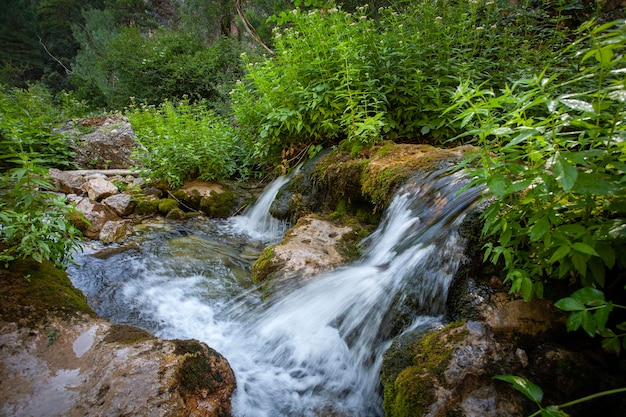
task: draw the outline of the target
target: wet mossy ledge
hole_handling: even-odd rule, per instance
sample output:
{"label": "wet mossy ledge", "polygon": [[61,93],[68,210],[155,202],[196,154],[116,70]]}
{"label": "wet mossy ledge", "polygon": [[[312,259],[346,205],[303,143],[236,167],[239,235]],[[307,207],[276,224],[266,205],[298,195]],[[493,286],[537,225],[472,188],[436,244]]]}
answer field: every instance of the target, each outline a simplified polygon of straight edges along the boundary
{"label": "wet mossy ledge", "polygon": [[68,277],[66,272],[55,268],[51,262],[44,260],[40,263],[30,259],[11,261],[8,268],[0,269],[0,292],[4,296],[0,305],[0,321],[13,322],[26,327],[35,327],[45,322],[49,315],[55,315],[65,319],[77,314],[86,314],[96,318],[96,313],[90,308],[85,297],[81,291],[75,288]]}

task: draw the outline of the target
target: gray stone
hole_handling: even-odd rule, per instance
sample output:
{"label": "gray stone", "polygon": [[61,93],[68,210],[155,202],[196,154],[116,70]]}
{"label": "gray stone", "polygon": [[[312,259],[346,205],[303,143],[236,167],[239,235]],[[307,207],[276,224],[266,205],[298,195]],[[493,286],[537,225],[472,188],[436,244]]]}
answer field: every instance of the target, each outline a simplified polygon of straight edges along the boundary
{"label": "gray stone", "polygon": [[95,178],[87,181],[85,187],[87,192],[90,199],[96,201],[101,201],[101,200],[118,193],[117,187],[112,183],[105,179],[99,178]]}
{"label": "gray stone", "polygon": [[84,187],[85,183],[85,178],[77,172],[67,172],[52,168],[49,171],[50,180],[55,189],[62,193],[71,194],[83,194],[85,191]]}
{"label": "gray stone", "polygon": [[116,243],[121,241],[125,239],[128,235],[132,233],[133,229],[133,224],[132,220],[123,220],[119,221],[107,221],[103,226],[99,234],[99,240],[105,243]]}
{"label": "gray stone", "polygon": [[78,220],[77,224],[78,228],[82,231],[85,236],[91,238],[98,238],[102,228],[107,221],[115,221],[120,220],[116,213],[105,205],[101,203],[92,201],[84,197],[76,206],[77,210],[81,212],[90,225]]}
{"label": "gray stone", "polygon": [[127,194],[116,194],[103,199],[102,203],[108,206],[120,216],[125,216],[129,215],[132,211],[135,205],[133,200],[131,196]]}

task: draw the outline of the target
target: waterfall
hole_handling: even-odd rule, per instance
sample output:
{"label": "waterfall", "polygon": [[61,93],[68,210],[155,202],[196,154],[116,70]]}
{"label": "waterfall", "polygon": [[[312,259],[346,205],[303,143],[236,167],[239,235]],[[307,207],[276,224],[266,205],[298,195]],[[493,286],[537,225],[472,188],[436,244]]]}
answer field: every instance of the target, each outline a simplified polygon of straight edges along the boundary
{"label": "waterfall", "polygon": [[[166,231],[143,242],[139,251],[118,255],[107,261],[94,258],[87,253],[78,259],[84,270],[70,271],[74,284],[85,292],[91,303],[99,306],[98,312],[114,321],[139,325],[164,338],[195,338],[208,344],[227,358],[237,377],[237,390],[232,401],[236,417],[312,417],[326,415],[346,417],[376,417],[382,415],[382,403],[378,376],[384,352],[390,344],[390,317],[406,303],[419,306],[419,315],[413,315],[409,327],[434,326],[441,322],[449,285],[462,259],[462,242],[458,228],[467,208],[477,200],[479,192],[474,189],[461,191],[464,181],[461,174],[438,171],[410,181],[393,199],[378,229],[363,242],[363,257],[352,264],[320,275],[304,282],[285,281],[276,283],[272,298],[263,300],[261,291],[249,283],[249,265],[237,258],[237,250],[246,243],[229,235],[219,223]],[[121,262],[125,265],[124,271],[103,273],[102,261],[114,265]],[[254,218],[264,217],[263,213],[255,213]],[[277,191],[283,185],[271,184]]]}
{"label": "waterfall", "polygon": [[234,229],[239,232],[247,235],[253,239],[268,242],[279,240],[288,228],[287,223],[272,217],[269,211],[270,207],[281,188],[289,182],[299,171],[301,165],[299,165],[288,175],[284,175],[277,178],[266,187],[263,192],[254,204],[246,209],[241,216],[231,218],[231,223]]}

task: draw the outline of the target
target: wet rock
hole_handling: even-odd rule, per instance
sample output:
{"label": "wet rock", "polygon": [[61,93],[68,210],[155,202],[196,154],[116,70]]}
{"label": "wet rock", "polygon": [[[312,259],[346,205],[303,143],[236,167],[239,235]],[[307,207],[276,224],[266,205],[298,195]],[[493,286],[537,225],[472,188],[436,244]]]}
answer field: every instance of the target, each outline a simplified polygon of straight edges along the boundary
{"label": "wet rock", "polygon": [[450,415],[469,416],[523,416],[523,401],[506,388],[495,384],[491,379],[488,364],[508,353],[502,350],[487,327],[478,322],[454,323],[434,332],[416,335],[412,340],[406,341],[400,346],[393,346],[385,353],[381,375],[384,391],[384,403],[385,415],[394,416],[412,415],[433,417]]}
{"label": "wet rock", "polygon": [[[135,150],[146,151],[135,139],[135,134],[127,118],[120,115],[109,115],[100,117],[81,119],[69,123],[65,128],[61,129],[62,133],[67,134],[74,145],[74,150],[76,154],[75,161],[81,168],[99,169],[126,168],[137,165],[137,161],[132,157]],[[88,134],[83,132],[89,130]]]}
{"label": "wet rock", "polygon": [[96,201],[100,201],[106,198],[118,193],[118,189],[115,185],[104,178],[97,177],[99,178],[93,178],[88,180],[85,185],[85,188],[90,199]]}
{"label": "wet rock", "polygon": [[339,249],[342,238],[354,230],[349,227],[338,227],[327,221],[314,217],[309,216],[299,219],[295,227],[287,232],[284,239],[280,244],[267,248],[255,263],[253,267],[253,277],[256,283],[272,278],[291,276],[297,276],[302,279],[333,268],[345,262],[346,258],[341,254]]}
{"label": "wet rock", "polygon": [[234,199],[233,194],[227,186],[221,184],[199,180],[195,180],[186,183],[178,190],[173,195],[181,201],[183,206],[194,211],[199,211],[210,217],[227,217],[232,214],[234,207]]}
{"label": "wet rock", "polygon": [[530,302],[526,302],[521,299],[512,299],[506,294],[500,293],[491,297],[490,303],[486,303],[483,305],[485,321],[496,334],[506,334],[518,337],[526,336],[535,337],[547,333],[562,332],[565,327],[566,315],[555,307],[552,302],[545,300],[534,299]]}
{"label": "wet rock", "polygon": [[85,193],[85,179],[80,173],[63,171],[56,169],[50,169],[49,171],[50,181],[57,191],[68,194],[75,194],[79,195]]}
{"label": "wet rock", "polygon": [[90,223],[88,224],[77,218],[75,222],[77,226],[87,238],[98,238],[105,223],[109,221],[118,221],[120,219],[115,212],[105,205],[101,203],[93,201],[87,198],[84,198],[77,203],[76,208],[85,218]]}
{"label": "wet rock", "polygon": [[114,221],[107,221],[103,226],[99,234],[99,240],[106,244],[111,243],[120,242],[133,232],[133,224],[132,220],[128,220]]}
{"label": "wet rock", "polygon": [[[163,341],[136,327],[113,324],[96,316],[86,304],[83,294],[74,288],[64,272],[53,268],[49,262],[13,262],[10,269],[0,269],[0,291],[5,295],[0,307],[0,415],[17,417],[78,416],[232,417],[230,398],[236,386],[234,375],[225,358],[204,344],[194,340]],[[31,277],[27,282],[23,277],[27,274]]]}
{"label": "wet rock", "polygon": [[135,204],[132,198],[129,194],[115,194],[104,199],[102,202],[104,204],[113,210],[117,214],[123,217],[131,214],[134,208]]}

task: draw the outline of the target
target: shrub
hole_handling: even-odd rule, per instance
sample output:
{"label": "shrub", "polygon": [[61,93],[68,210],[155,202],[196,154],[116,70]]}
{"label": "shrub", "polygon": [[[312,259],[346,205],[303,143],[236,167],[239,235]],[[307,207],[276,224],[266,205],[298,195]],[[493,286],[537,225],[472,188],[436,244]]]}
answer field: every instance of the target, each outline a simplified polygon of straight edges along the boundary
{"label": "shrub", "polygon": [[194,104],[186,100],[175,103],[168,101],[159,106],[132,106],[127,114],[139,141],[148,149],[147,155],[139,155],[153,179],[163,180],[173,187],[179,187],[185,180],[199,178],[208,181],[233,177],[246,178],[250,170],[249,151],[245,143],[240,142],[228,122],[207,108],[204,101]]}
{"label": "shrub", "polygon": [[624,272],[626,268],[626,122],[626,84],[624,76],[626,69],[626,22],[620,21],[595,27],[593,22],[580,28],[581,36],[563,53],[579,58],[578,73],[550,74],[551,67],[531,78],[522,79],[499,92],[484,86],[462,83],[455,93],[456,104],[450,109],[461,109],[457,119],[482,151],[471,174],[474,178],[473,185],[485,183],[492,203],[484,213],[485,224],[483,233],[497,237],[495,242],[487,244],[485,258],[495,263],[502,259],[512,292],[520,292],[526,300],[544,295],[544,284],[556,279],[569,281],[573,294],[557,302],[556,306],[571,313],[566,324],[569,330],[583,328],[590,336],[601,335],[605,347],[617,350],[626,346],[626,322],[607,328],[609,313],[618,308],[626,308],[612,301],[624,298]]}

